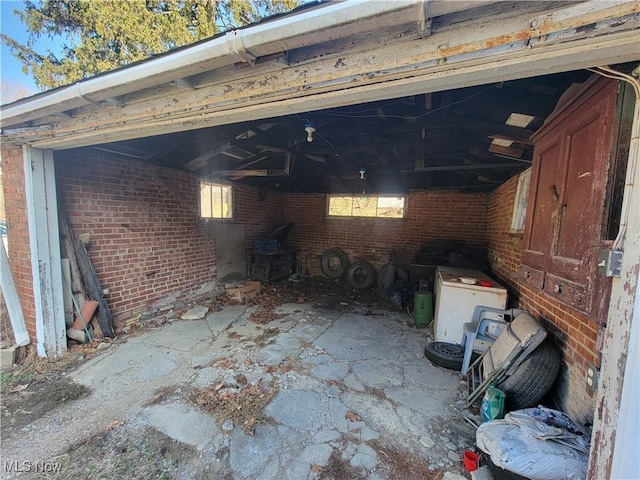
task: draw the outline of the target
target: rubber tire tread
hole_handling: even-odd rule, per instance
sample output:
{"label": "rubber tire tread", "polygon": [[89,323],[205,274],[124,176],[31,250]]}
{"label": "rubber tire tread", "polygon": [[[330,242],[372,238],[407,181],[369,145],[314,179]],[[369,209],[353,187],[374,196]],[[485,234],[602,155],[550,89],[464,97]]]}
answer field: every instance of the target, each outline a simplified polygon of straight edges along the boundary
{"label": "rubber tire tread", "polygon": [[[321,257],[321,270],[328,278],[341,278],[349,268],[349,262],[347,254],[338,247],[327,250]],[[330,267],[330,263],[333,258],[338,258],[342,268],[333,271]]]}
{"label": "rubber tire tread", "polygon": [[[426,345],[424,352],[425,357],[431,361],[435,365],[443,367],[452,370],[460,371],[462,367],[464,354],[464,347],[446,342],[431,342]],[[455,356],[447,355],[438,349],[445,345],[455,350],[459,349],[460,354]]]}
{"label": "rubber tire tread", "polygon": [[527,357],[510,376],[496,385],[500,389],[506,394],[506,409],[510,411],[538,406],[539,402],[544,398],[555,382],[560,371],[561,361],[559,350],[550,340],[546,340]]}
{"label": "rubber tire tread", "polygon": [[[356,262],[350,266],[347,272],[346,279],[347,283],[353,288],[358,289],[365,289],[370,288],[376,283],[377,276],[375,268],[371,263],[363,260]],[[364,281],[360,282],[355,277],[356,272],[363,267],[367,274]]]}

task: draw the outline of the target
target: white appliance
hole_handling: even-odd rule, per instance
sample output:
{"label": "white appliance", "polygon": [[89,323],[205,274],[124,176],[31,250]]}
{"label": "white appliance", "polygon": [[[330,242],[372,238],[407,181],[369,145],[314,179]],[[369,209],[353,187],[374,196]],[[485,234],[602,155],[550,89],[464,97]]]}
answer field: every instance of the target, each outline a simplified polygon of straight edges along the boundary
{"label": "white appliance", "polygon": [[[442,266],[438,266],[436,273],[434,289],[435,301],[435,313],[433,327],[435,341],[452,343],[460,345],[462,340],[464,323],[470,322],[475,307],[479,305],[501,309],[505,309],[507,304],[507,290],[485,274],[479,270]],[[477,282],[484,281],[492,282],[492,286],[482,286],[477,283],[473,284],[463,283],[463,280],[471,283],[474,278]]]}

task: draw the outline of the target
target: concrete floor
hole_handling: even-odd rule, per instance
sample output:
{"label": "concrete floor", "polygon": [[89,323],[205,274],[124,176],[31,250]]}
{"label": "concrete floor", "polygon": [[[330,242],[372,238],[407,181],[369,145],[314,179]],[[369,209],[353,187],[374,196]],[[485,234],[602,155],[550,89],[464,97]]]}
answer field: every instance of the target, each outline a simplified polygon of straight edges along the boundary
{"label": "concrete floor", "polygon": [[[333,451],[339,451],[342,459],[370,480],[386,478],[380,446],[416,455],[434,472],[447,472],[445,479],[463,475],[462,452],[474,446],[476,430],[464,420],[463,387],[458,373],[433,366],[423,355],[424,346],[430,339],[430,329],[411,328],[408,314],[386,310],[371,311],[348,304],[330,308],[317,304],[284,304],[275,311],[282,317],[262,326],[247,320],[253,307],[231,305],[200,320],[180,320],[124,338],[68,375],[92,390],[92,394],[24,427],[23,435],[3,445],[5,459],[28,455],[40,459],[53,457],[78,440],[117,420],[138,427],[151,427],[178,441],[196,448],[203,460],[215,458],[218,470],[235,479],[295,479],[318,478],[313,466],[324,467]],[[249,383],[277,385],[277,394],[263,411],[271,421],[257,426],[251,435],[225,418],[217,418],[194,405],[185,392],[215,385],[233,385],[241,373]],[[171,392],[166,398],[150,403],[160,389]],[[284,364],[291,365],[285,369],[273,368]]]}

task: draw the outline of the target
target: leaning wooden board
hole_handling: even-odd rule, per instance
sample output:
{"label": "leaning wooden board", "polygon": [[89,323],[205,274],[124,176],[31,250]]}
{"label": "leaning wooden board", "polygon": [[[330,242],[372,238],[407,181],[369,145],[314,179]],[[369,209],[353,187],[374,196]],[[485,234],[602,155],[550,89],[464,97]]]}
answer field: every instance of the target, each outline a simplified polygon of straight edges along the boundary
{"label": "leaning wooden board", "polygon": [[103,291],[94,269],[91,263],[84,243],[78,239],[74,239],[75,249],[80,269],[89,297],[93,300],[97,301],[99,306],[96,312],[96,316],[101,329],[105,336],[113,338],[114,334],[112,326],[112,314],[106,301],[103,296]]}

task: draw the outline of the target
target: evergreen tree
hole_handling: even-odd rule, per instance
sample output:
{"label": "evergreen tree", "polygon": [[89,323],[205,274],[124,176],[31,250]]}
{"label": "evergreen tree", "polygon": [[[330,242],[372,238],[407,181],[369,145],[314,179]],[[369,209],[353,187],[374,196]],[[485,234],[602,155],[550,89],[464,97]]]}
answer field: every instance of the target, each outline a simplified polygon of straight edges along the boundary
{"label": "evergreen tree", "polygon": [[[38,87],[44,90],[64,85],[147,58],[156,54],[209,37],[221,31],[256,22],[265,16],[290,10],[298,5],[298,0],[44,0],[40,2],[26,1],[24,9],[14,11],[29,33],[27,42],[22,44],[4,34],[0,34],[2,40],[22,63],[24,72],[32,75]],[[43,36],[61,39],[61,52],[39,52],[35,50],[36,41]]]}

